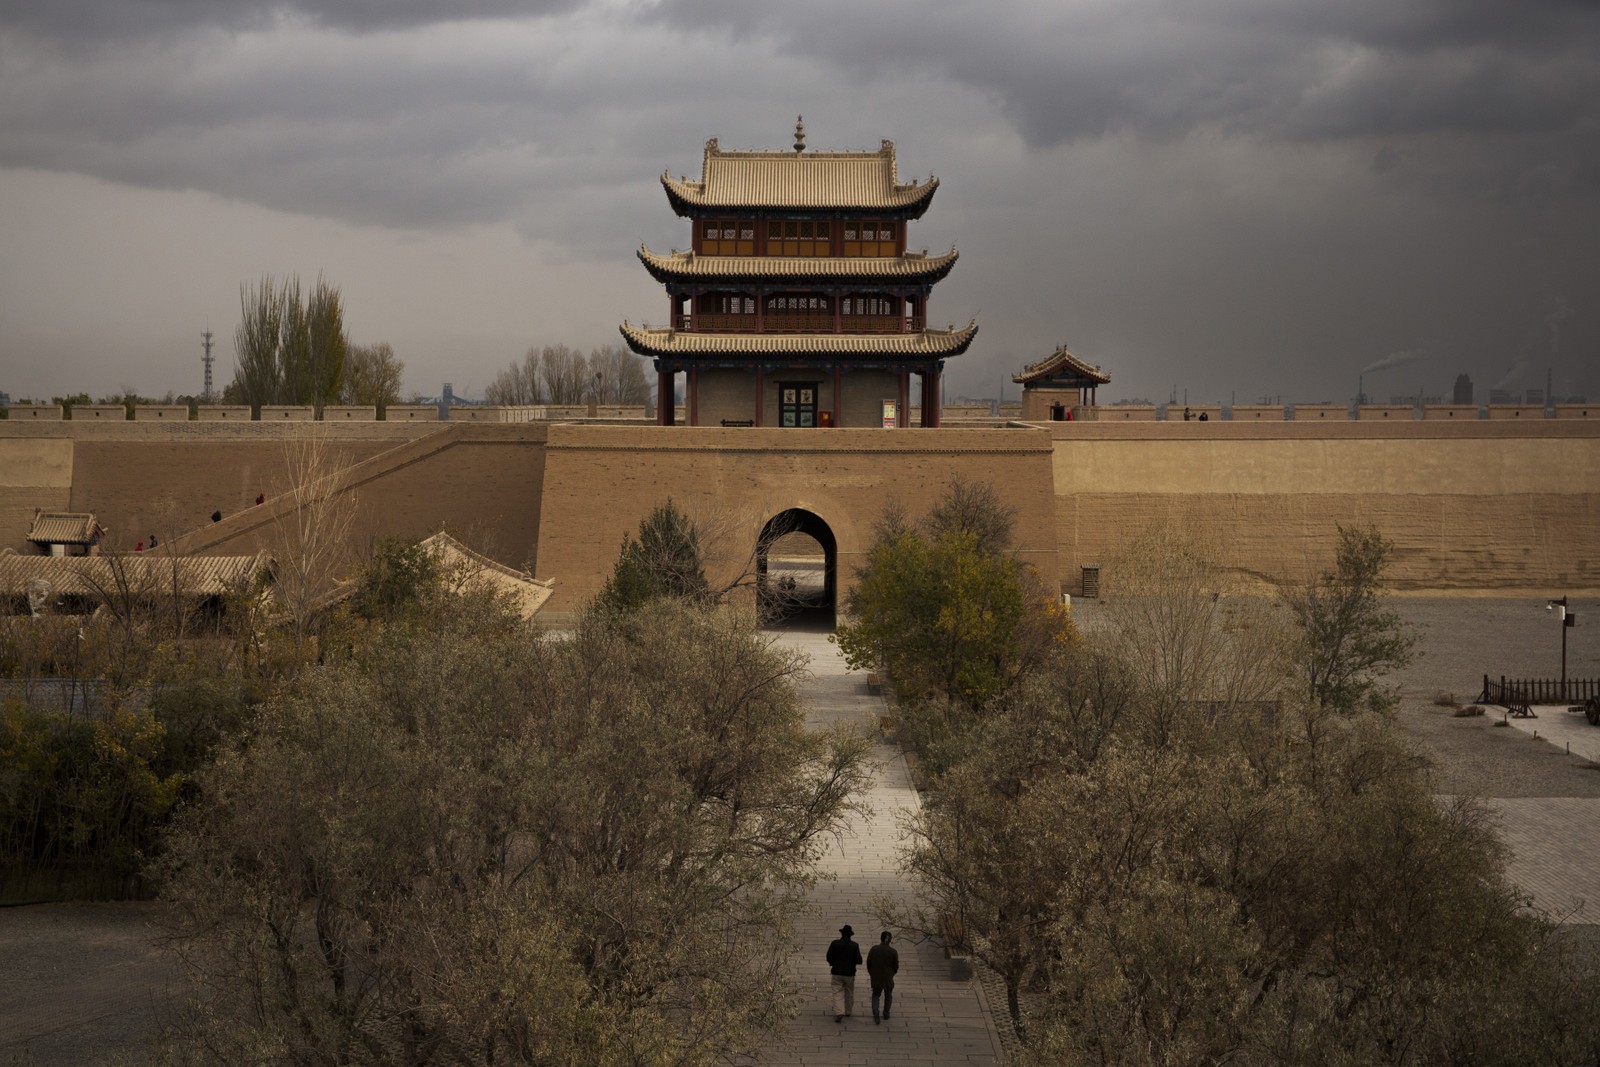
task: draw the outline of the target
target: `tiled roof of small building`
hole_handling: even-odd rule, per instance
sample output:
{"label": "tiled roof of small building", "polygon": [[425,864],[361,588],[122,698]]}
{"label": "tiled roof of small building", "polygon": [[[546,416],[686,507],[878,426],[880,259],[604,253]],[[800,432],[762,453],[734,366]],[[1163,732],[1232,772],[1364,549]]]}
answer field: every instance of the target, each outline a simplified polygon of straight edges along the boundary
{"label": "tiled roof of small building", "polygon": [[1066,377],[1099,384],[1107,384],[1111,381],[1110,375],[1097,366],[1086,362],[1072,355],[1064,345],[1043,360],[1026,366],[1022,371],[1012,375],[1012,382],[1026,384],[1061,377]]}
{"label": "tiled roof of small building", "polygon": [[797,210],[844,210],[887,211],[919,218],[939,183],[932,175],[924,182],[899,183],[893,142],[885,139],[878,151],[837,152],[779,151],[724,152],[713,137],[705,147],[702,179],[697,182],[663,173],[661,180],[676,211],[681,215],[699,214],[707,209],[774,208]]}
{"label": "tiled roof of small building", "polygon": [[176,567],[178,589],[183,597],[214,597],[248,584],[271,563],[271,553],[264,551],[252,556],[189,556],[171,557],[156,553],[66,557],[25,555],[0,551],[0,596],[26,596],[30,583],[41,579],[49,583],[52,596],[97,596],[115,589],[121,595],[158,597],[171,594]]}
{"label": "tiled roof of small building", "polygon": [[26,539],[36,544],[65,544],[92,545],[106,533],[92,513],[60,513],[38,512]]}
{"label": "tiled roof of small building", "polygon": [[[459,593],[474,589],[485,589],[507,597],[524,620],[531,620],[553,593],[555,581],[537,579],[527,572],[500,563],[471,549],[448,534],[442,531],[418,542],[418,547],[429,553],[451,578],[450,586]],[[356,579],[341,582],[319,600],[317,609],[325,609],[354,595],[360,585]]]}
{"label": "tiled roof of small building", "polygon": [[635,353],[651,356],[796,355],[933,358],[957,355],[966,351],[978,329],[974,320],[964,327],[947,330],[927,330],[909,333],[867,334],[842,334],[712,333],[632,326],[626,323],[619,329]]}
{"label": "tiled roof of small building", "polygon": [[934,255],[924,253],[890,257],[803,257],[708,256],[676,251],[668,255],[658,254],[642,246],[637,255],[657,281],[692,278],[767,279],[832,278],[871,280],[936,282],[948,274],[959,257],[956,250]]}

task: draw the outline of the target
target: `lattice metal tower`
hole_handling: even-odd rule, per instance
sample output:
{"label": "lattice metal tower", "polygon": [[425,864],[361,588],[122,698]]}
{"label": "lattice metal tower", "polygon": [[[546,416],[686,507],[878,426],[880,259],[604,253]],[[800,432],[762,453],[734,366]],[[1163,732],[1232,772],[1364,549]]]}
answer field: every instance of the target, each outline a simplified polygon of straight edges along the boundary
{"label": "lattice metal tower", "polygon": [[204,371],[204,387],[203,396],[208,403],[213,399],[213,388],[212,369],[214,358],[211,351],[213,344],[213,333],[208,329],[202,333],[204,353],[203,357]]}

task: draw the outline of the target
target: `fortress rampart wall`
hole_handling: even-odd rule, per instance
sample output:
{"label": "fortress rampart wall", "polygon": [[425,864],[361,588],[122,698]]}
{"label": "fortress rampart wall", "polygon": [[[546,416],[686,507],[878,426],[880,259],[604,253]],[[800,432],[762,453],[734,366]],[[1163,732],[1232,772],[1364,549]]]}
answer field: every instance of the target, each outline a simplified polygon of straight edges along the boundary
{"label": "fortress rampart wall", "polygon": [[1389,579],[1397,590],[1505,595],[1600,589],[1600,426],[1580,422],[1480,421],[1053,425],[1059,562],[1063,590],[1079,593],[1083,565],[1111,566],[1126,538],[1151,525],[1169,524],[1202,536],[1236,570],[1274,581],[1296,581],[1330,561],[1338,524],[1374,524],[1397,546]]}
{"label": "fortress rampart wall", "polygon": [[987,482],[1017,509],[1020,554],[1069,592],[1078,592],[1084,564],[1112,565],[1122,544],[1153,523],[1171,523],[1203,535],[1236,570],[1275,581],[1297,580],[1330,557],[1337,523],[1373,523],[1396,543],[1393,583],[1402,591],[1535,595],[1600,591],[1600,420],[1507,420],[1454,421],[1076,422],[994,428],[781,430],[530,423],[83,423],[50,421],[0,426],[0,545],[31,551],[23,539],[35,508],[95,512],[124,548],[139,538],[185,532],[182,547],[205,553],[252,551],[272,544],[288,442],[312,435],[348,459],[339,484],[358,493],[357,550],[379,536],[424,536],[446,526],[495,558],[558,581],[553,610],[569,610],[602,586],[624,535],[668,496],[710,527],[723,568],[743,569],[763,523],[788,508],[805,508],[827,522],[838,540],[841,590],[871,541],[873,523],[892,498],[919,512],[953,476]]}

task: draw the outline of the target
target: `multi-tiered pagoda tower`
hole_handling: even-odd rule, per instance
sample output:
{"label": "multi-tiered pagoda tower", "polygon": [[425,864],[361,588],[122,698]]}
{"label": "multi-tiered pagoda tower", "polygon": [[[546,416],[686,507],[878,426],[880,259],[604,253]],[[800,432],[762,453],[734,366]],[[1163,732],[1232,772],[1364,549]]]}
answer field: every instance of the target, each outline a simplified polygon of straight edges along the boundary
{"label": "multi-tiered pagoda tower", "polygon": [[938,185],[937,179],[899,183],[893,143],[885,139],[877,152],[806,152],[803,125],[797,124],[794,151],[723,152],[714,138],[706,144],[701,181],[661,176],[673,210],[693,223],[692,250],[658,254],[642,246],[638,257],[668,292],[671,317],[662,329],[624,323],[620,331],[633,351],[653,359],[659,375],[658,423],[672,425],[677,374],[684,373],[687,422],[691,425],[904,427],[912,406],[911,377],[919,378],[921,425],[939,425],[940,377],[945,359],[965,352],[977,331],[975,321],[961,328],[929,329],[928,306],[932,287],[947,275],[958,257],[955,249],[935,255],[907,252],[907,223],[924,215]]}

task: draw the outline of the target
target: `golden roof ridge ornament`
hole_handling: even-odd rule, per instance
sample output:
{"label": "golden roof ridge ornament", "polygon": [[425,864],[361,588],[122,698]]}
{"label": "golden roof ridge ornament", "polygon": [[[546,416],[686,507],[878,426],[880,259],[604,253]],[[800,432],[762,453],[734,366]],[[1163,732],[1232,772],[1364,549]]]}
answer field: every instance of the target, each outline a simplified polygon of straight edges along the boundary
{"label": "golden roof ridge ornament", "polygon": [[805,136],[803,122],[803,116],[797,116],[797,121],[795,129],[795,134],[794,149],[797,155],[803,152],[805,147]]}

